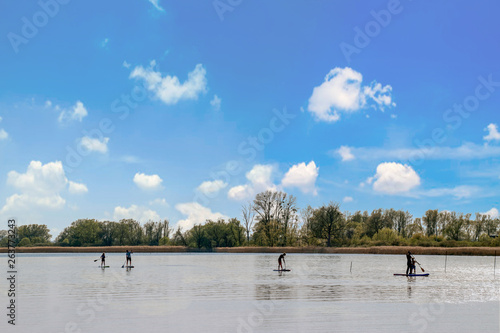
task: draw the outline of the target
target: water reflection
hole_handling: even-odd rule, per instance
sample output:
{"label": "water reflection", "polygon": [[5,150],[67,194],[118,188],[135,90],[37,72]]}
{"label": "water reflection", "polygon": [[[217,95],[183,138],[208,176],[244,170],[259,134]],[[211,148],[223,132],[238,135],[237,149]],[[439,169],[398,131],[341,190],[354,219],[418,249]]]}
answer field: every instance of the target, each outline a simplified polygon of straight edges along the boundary
{"label": "water reflection", "polygon": [[[405,260],[403,256],[304,254],[288,254],[286,263],[291,272],[274,272],[277,266],[277,254],[136,254],[133,269],[122,269],[122,254],[109,254],[110,268],[100,269],[94,264],[92,255],[69,254],[56,256],[33,255],[21,257],[22,267],[19,283],[24,324],[28,327],[25,332],[63,332],[65,323],[75,321],[83,331],[96,331],[101,322],[110,324],[102,329],[130,331],[133,323],[152,331],[167,324],[174,325],[168,330],[184,332],[203,330],[204,326],[218,327],[220,331],[235,331],[238,325],[237,320],[258,312],[255,302],[262,306],[274,306],[274,313],[262,315],[262,323],[259,329],[249,326],[256,331],[311,331],[310,322],[317,331],[327,331],[333,317],[346,324],[336,327],[344,331],[371,331],[374,318],[383,317],[390,323],[396,312],[402,313],[402,326],[393,326],[386,331],[402,331],[408,323],[408,314],[418,310],[417,306],[428,303],[445,303],[449,305],[474,306],[480,303],[498,305],[500,279],[494,279],[490,258],[476,257],[455,257],[451,259],[445,275],[441,256],[421,256],[419,260],[431,275],[427,277],[398,277],[391,274],[401,272]],[[101,302],[94,312],[96,320],[88,322],[78,314],[96,302]],[[455,315],[453,307],[446,307],[446,314]],[[0,290],[6,290],[6,280],[0,282]]]}

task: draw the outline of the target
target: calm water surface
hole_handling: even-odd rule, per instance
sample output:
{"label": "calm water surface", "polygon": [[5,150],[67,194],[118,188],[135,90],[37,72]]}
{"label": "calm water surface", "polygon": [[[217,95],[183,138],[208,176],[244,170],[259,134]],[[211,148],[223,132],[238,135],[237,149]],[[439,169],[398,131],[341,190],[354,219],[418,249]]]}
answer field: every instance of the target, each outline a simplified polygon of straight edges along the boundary
{"label": "calm water surface", "polygon": [[287,254],[287,267],[293,271],[284,273],[275,272],[278,254],[133,254],[134,269],[121,269],[125,259],[124,254],[108,254],[107,261],[108,269],[100,269],[94,261],[100,254],[18,254],[17,309],[17,326],[7,325],[7,280],[2,278],[0,298],[3,310],[0,332],[243,332],[499,332],[499,303],[500,269],[494,277],[494,257],[471,257],[449,256],[445,273],[445,256],[416,256],[422,266],[431,276],[414,278],[396,277],[392,273],[404,273],[406,266],[405,255]]}

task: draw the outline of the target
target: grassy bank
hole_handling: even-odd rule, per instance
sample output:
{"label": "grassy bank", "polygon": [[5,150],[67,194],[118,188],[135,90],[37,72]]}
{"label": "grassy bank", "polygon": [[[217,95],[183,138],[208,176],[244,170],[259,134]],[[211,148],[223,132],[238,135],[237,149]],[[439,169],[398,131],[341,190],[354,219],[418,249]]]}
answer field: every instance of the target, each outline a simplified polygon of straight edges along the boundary
{"label": "grassy bank", "polygon": [[[500,249],[495,247],[434,247],[402,246],[385,246],[363,247],[261,247],[229,247],[215,248],[211,251],[207,251],[179,246],[120,246],[98,247],[59,247],[52,246],[48,247],[16,247],[16,253],[98,253],[102,252],[111,253],[121,253],[130,250],[137,253],[172,253],[195,252],[237,253],[280,253],[284,252],[291,253],[339,253],[362,254],[403,254],[410,250],[413,254],[420,255],[456,255],[479,256],[492,256],[496,253],[500,254]],[[6,253],[8,248],[0,248],[0,253]]]}

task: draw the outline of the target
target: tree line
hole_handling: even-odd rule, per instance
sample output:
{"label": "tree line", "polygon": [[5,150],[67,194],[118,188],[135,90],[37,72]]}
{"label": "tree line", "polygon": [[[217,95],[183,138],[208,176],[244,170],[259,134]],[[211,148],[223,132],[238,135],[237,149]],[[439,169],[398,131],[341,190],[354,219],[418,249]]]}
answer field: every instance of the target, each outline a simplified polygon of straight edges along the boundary
{"label": "tree line", "polygon": [[[63,230],[52,243],[47,226],[34,224],[21,226],[17,229],[17,246],[57,245],[62,246],[165,245],[175,245],[203,249],[218,247],[259,246],[366,246],[389,245],[434,246],[500,246],[498,235],[500,220],[479,212],[474,215],[447,211],[429,210],[421,217],[414,218],[408,211],[389,209],[378,209],[371,211],[343,212],[339,203],[331,202],[316,208],[309,206],[301,210],[297,207],[295,196],[278,191],[266,191],[256,195],[254,200],[242,206],[242,222],[236,218],[215,221],[209,220],[202,224],[196,224],[191,229],[184,231],[179,228],[172,230],[168,220],[155,222],[150,221],[142,225],[134,219],[124,219],[118,222],[110,221],[98,221],[94,219],[79,219]],[[0,246],[7,246],[6,231],[0,231]]]}

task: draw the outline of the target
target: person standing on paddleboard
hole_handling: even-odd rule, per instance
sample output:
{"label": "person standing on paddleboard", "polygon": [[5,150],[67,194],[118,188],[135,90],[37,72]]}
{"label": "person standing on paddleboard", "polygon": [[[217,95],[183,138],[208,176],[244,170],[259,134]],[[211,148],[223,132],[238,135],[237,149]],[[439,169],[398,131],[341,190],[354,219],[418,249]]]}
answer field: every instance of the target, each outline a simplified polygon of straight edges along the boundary
{"label": "person standing on paddleboard", "polygon": [[406,275],[411,274],[412,270],[412,256],[410,251],[408,251],[408,253],[406,255],[407,260],[407,264]]}
{"label": "person standing on paddleboard", "polygon": [[285,263],[286,266],[285,258],[286,254],[287,253],[284,253],[280,255],[278,259],[278,270],[283,270],[283,269],[282,260],[284,264]]}
{"label": "person standing on paddleboard", "polygon": [[132,266],[131,259],[131,255],[133,252],[126,250],[126,266]]}
{"label": "person standing on paddleboard", "polygon": [[104,252],[103,252],[100,258],[101,258],[101,267],[105,267],[105,259],[106,257]]}

